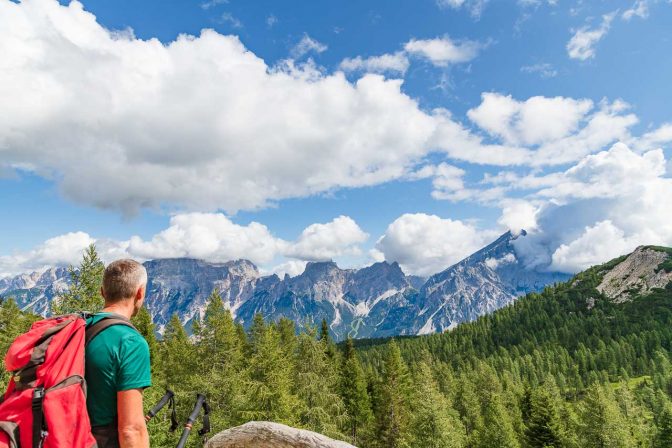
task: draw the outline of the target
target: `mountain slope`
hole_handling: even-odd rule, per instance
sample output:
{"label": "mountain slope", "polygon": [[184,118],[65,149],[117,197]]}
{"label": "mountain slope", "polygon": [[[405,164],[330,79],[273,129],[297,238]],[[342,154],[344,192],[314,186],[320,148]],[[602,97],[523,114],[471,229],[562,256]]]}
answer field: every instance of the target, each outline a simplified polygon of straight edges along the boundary
{"label": "mountain slope", "polygon": [[[327,320],[335,338],[342,339],[348,336],[357,338],[423,334],[443,331],[509,304],[522,294],[540,289],[550,283],[568,279],[565,274],[539,272],[525,268],[516,256],[513,242],[526,234],[514,235],[508,232],[491,244],[453,266],[425,281],[405,274],[398,263],[381,262],[361,269],[341,269],[333,262],[310,262],[303,273],[295,277],[261,276],[256,266],[247,260],[213,263],[191,259],[164,259],[145,262],[149,278],[146,304],[160,330],[175,313],[186,323],[203,316],[208,297],[216,289],[237,320],[248,325],[256,312],[271,320],[287,317],[301,326],[318,324],[323,319]],[[30,308],[41,314],[48,314],[50,302],[66,287],[69,277],[65,269],[59,268],[0,281],[0,295],[17,297],[21,308]]]}
{"label": "mountain slope", "polygon": [[[476,358],[491,363],[503,362],[507,369],[534,371],[534,380],[541,379],[548,373],[564,375],[568,382],[572,375],[581,377],[572,379],[587,384],[596,378],[589,378],[590,371],[604,371],[607,377],[620,375],[621,367],[630,375],[648,374],[651,360],[659,349],[672,350],[672,249],[644,246],[636,249],[633,253],[589,269],[564,282],[518,299],[514,304],[459,326],[453,332],[401,339],[399,343],[407,359],[417,361],[425,350],[437,359],[458,366],[473,363]],[[663,286],[627,290],[627,296],[603,293],[604,286],[610,284],[612,279],[635,279],[643,283],[652,278],[660,279],[659,274],[667,276]],[[384,339],[358,340],[356,344],[370,362],[381,357],[380,347],[385,343]],[[640,260],[650,260],[643,265]]]}
{"label": "mountain slope", "polygon": [[421,302],[419,315],[414,324],[418,334],[425,334],[444,331],[455,327],[458,323],[469,321],[507,305],[514,301],[517,297],[533,291],[537,291],[549,284],[567,280],[570,276],[566,274],[539,272],[525,268],[516,254],[513,243],[517,238],[527,236],[524,231],[519,235],[514,235],[508,231],[494,242],[444,271],[429,278],[420,291]]}

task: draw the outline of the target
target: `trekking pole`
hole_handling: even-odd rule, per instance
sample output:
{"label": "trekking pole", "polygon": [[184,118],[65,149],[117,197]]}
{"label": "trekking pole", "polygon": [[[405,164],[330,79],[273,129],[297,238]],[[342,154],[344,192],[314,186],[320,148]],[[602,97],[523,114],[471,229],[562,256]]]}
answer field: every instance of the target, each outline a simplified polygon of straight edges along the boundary
{"label": "trekking pole", "polygon": [[179,425],[176,416],[174,394],[173,390],[167,389],[164,395],[154,407],[152,407],[145,417],[146,422],[148,422],[160,412],[163,407],[167,404],[169,404],[172,410],[171,415],[171,426],[169,430],[170,432],[174,432]]}
{"label": "trekking pole", "polygon": [[199,435],[203,436],[210,431],[209,415],[210,411],[209,405],[207,404],[205,396],[201,394],[197,394],[197,400],[195,405],[185,424],[184,429],[178,444],[176,448],[184,448],[191,431],[193,424],[197,418],[202,408],[204,410],[203,421],[203,426],[201,430],[199,430]]}

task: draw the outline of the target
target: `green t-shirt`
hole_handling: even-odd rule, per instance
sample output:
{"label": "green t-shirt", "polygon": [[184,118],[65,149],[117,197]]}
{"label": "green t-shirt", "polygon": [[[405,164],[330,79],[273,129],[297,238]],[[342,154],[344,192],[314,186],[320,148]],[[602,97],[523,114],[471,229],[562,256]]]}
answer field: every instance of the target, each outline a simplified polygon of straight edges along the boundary
{"label": "green t-shirt", "polygon": [[[122,325],[115,325],[106,329],[94,338],[86,348],[85,361],[85,377],[87,385],[87,407],[92,426],[108,425],[112,423],[117,414],[117,392],[151,386],[150,360],[149,347],[142,335],[132,328]],[[93,324],[109,313],[98,313],[87,320],[87,324]]]}

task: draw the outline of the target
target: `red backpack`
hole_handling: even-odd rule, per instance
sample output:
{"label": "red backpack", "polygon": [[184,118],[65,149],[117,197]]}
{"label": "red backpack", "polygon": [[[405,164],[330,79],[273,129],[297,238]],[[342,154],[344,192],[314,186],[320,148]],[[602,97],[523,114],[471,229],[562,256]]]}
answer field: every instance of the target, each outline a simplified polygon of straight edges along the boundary
{"label": "red backpack", "polygon": [[91,327],[93,331],[86,332],[86,321],[82,315],[74,314],[45,319],[34,323],[28,332],[20,336],[12,343],[5,357],[5,367],[13,375],[0,406],[0,448],[91,448],[97,446],[91,431],[91,427],[86,405],[86,384],[84,379],[85,343],[105,328],[115,324],[131,325],[116,319],[105,319]]}

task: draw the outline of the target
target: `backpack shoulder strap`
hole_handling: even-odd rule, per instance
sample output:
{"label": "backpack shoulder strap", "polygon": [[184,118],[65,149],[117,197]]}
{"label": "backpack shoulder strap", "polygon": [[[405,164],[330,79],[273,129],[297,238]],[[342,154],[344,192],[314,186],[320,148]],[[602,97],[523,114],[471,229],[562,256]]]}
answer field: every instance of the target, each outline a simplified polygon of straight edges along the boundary
{"label": "backpack shoulder strap", "polygon": [[97,336],[103,331],[112,326],[121,325],[132,328],[137,331],[137,330],[130,321],[130,320],[120,315],[115,314],[111,314],[104,317],[100,320],[86,328],[85,335],[85,347]]}

